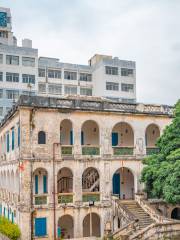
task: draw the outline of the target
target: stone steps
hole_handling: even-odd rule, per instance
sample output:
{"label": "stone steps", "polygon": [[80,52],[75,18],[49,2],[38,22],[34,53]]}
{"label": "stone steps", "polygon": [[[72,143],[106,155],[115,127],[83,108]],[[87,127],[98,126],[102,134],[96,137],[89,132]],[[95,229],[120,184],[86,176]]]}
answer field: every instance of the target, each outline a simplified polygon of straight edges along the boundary
{"label": "stone steps", "polygon": [[139,221],[139,225],[140,229],[141,229],[145,228],[153,223],[154,223],[153,219],[144,211],[136,201],[132,200],[120,200],[121,204],[122,204],[136,217]]}

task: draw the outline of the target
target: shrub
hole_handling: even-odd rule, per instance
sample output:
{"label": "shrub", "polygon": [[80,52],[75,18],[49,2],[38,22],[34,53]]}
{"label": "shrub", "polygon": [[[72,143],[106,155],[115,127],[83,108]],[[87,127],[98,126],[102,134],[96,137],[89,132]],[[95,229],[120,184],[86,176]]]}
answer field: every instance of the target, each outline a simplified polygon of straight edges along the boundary
{"label": "shrub", "polygon": [[10,222],[6,219],[4,217],[0,216],[0,233],[1,233],[6,236],[12,240],[17,240],[20,236],[20,230],[18,226],[17,225]]}

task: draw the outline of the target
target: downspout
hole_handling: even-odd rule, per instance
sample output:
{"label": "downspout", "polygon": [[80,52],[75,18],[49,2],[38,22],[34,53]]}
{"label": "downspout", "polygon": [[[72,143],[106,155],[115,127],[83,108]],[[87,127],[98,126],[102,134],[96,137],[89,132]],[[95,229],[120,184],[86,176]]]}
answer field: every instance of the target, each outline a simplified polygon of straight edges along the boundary
{"label": "downspout", "polygon": [[33,161],[32,163],[33,157],[32,146],[33,142],[32,140],[34,124],[34,119],[35,109],[33,108],[30,113],[30,176],[31,174],[30,179],[30,212],[31,210],[30,215],[31,232],[30,236],[31,234],[31,240],[33,240],[33,235],[34,221],[34,217],[33,200]]}
{"label": "downspout", "polygon": [[54,143],[53,144],[53,209],[54,225],[54,240],[56,240],[56,196],[55,181],[55,146],[58,144]]}
{"label": "downspout", "polygon": [[54,240],[57,240],[56,235],[57,237],[56,224],[56,195],[55,180],[55,160],[56,162],[55,157],[55,147],[60,145],[60,143],[53,143],[53,216],[54,220],[53,218],[54,222]]}

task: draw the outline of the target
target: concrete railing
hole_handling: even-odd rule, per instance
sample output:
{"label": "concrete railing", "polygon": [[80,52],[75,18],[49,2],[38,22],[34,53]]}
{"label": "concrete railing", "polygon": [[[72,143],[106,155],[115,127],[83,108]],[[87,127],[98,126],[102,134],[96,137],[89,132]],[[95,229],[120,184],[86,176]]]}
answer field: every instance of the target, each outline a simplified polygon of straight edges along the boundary
{"label": "concrete railing", "polygon": [[152,224],[146,228],[139,231],[135,234],[129,237],[128,239],[131,240],[140,240],[138,239],[147,240],[162,239],[169,238],[167,239],[171,239],[174,237],[179,236],[177,239],[179,239],[180,236],[180,222],[178,221],[174,221],[170,223],[158,223]]}
{"label": "concrete railing", "polygon": [[160,213],[146,200],[144,195],[142,194],[135,194],[135,199],[145,212],[149,214],[152,219],[157,223],[166,223],[174,221],[171,219],[169,219],[165,217]]}

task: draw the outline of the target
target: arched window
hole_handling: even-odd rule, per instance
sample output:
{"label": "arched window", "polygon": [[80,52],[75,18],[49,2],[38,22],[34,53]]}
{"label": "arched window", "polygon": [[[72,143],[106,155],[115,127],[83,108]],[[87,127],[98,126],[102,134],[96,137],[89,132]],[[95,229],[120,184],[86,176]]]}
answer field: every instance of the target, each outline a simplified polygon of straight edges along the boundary
{"label": "arched window", "polygon": [[38,134],[38,144],[46,144],[46,133],[44,131],[40,131]]}

